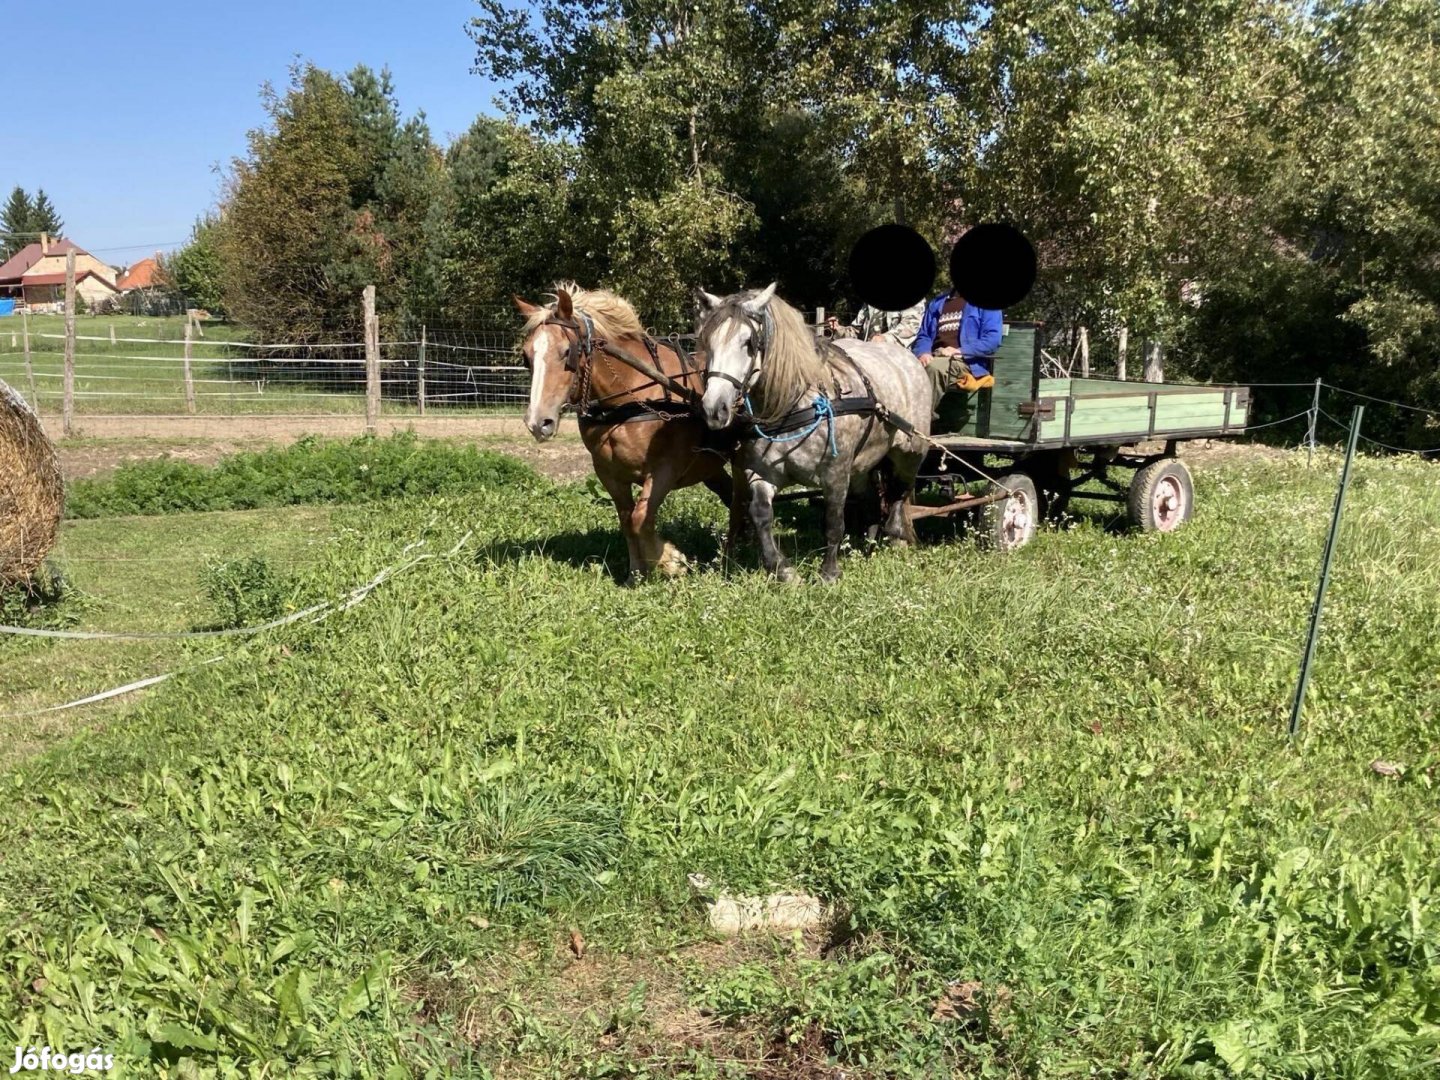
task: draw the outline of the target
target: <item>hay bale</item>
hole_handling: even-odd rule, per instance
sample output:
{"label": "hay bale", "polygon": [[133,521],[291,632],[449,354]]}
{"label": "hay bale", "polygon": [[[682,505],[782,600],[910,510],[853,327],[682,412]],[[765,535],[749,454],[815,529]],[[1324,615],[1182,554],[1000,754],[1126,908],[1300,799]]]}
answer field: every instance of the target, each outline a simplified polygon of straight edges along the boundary
{"label": "hay bale", "polygon": [[40,422],[22,395],[0,380],[0,589],[30,580],[54,544],[63,510],[64,485],[58,457]]}

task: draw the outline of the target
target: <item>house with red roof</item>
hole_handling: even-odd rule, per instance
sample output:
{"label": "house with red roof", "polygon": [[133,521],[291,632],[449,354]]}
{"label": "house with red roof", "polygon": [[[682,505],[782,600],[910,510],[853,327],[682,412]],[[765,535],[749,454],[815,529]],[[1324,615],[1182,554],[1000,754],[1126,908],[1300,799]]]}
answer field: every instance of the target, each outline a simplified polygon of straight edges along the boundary
{"label": "house with red roof", "polygon": [[134,290],[154,288],[162,284],[157,252],[157,257],[143,259],[127,269],[116,284],[121,293],[127,293]]}
{"label": "house with red roof", "polygon": [[67,256],[73,250],[76,264],[76,292],[92,308],[119,295],[115,270],[69,240],[42,235],[41,241],[27,245],[0,267],[0,297],[14,297],[31,310],[43,310],[63,307]]}

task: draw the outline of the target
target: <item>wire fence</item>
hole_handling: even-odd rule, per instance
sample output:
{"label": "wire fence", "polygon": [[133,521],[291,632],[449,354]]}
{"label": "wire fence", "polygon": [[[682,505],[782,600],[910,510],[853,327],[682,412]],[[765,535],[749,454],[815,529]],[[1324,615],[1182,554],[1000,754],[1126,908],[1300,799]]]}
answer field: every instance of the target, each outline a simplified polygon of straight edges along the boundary
{"label": "wire fence", "polygon": [[[229,326],[210,326],[206,337],[184,333],[185,319],[151,318],[139,329],[116,328],[126,320],[86,319],[73,344],[71,406],[76,416],[153,415],[247,416],[264,415],[357,415],[365,413],[369,381],[366,344],[361,336],[314,337],[285,342],[256,343]],[[384,413],[403,416],[452,415],[481,412],[512,413],[523,409],[529,395],[529,372],[519,351],[517,328],[452,328],[420,326],[378,343],[378,390]],[[0,378],[25,394],[42,415],[59,415],[65,407],[65,333],[50,320],[31,318],[25,326],[0,326]],[[693,352],[693,334],[668,334],[656,339]],[[96,333],[90,328],[106,323],[108,332]]]}
{"label": "wire fence", "polygon": [[[73,343],[70,409],[75,416],[356,417],[357,430],[367,412],[367,395],[384,416],[408,418],[515,415],[528,401],[530,376],[519,350],[518,326],[408,326],[378,345],[372,381],[363,334],[314,336],[283,342],[255,342],[239,327],[164,316],[79,317]],[[1324,410],[1346,396],[1370,405],[1365,442],[1378,450],[1440,456],[1440,412],[1319,381],[1247,384],[1252,390],[1249,430],[1269,439],[1293,425],[1303,443],[1313,443],[1318,420],[1333,418]],[[0,319],[0,379],[23,393],[43,416],[60,416],[65,410],[65,331],[61,316]],[[692,353],[696,347],[693,333],[660,334],[657,339]]]}

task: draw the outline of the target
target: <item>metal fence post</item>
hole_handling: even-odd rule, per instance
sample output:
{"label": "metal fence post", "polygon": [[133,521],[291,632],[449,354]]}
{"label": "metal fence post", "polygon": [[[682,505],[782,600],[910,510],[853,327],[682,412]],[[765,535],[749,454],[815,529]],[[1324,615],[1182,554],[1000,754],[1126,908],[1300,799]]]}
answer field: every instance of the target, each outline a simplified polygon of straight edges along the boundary
{"label": "metal fence post", "polygon": [[1289,725],[1289,735],[1293,739],[1298,732],[1302,709],[1317,641],[1324,600],[1328,585],[1333,557],[1339,532],[1344,503],[1364,411],[1362,404],[1354,410],[1344,463],[1323,555],[1321,574],[1312,610],[1306,645],[1302,658],[1298,681],[1293,701]]}
{"label": "metal fence post", "polygon": [[1312,405],[1309,415],[1309,426],[1307,436],[1307,468],[1311,465],[1316,445],[1316,439],[1319,410],[1319,403],[1322,381],[1318,377],[1315,381]]}
{"label": "metal fence post", "polygon": [[74,367],[76,330],[75,325],[76,292],[75,271],[75,250],[73,246],[66,254],[65,287],[65,327],[62,426],[63,435],[69,437],[73,430]]}

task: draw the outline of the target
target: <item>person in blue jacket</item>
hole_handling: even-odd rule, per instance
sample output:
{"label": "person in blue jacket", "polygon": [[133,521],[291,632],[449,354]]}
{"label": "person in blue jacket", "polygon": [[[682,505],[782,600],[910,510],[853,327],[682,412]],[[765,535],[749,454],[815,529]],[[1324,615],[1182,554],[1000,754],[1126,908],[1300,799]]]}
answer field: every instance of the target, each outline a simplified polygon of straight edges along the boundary
{"label": "person in blue jacket", "polygon": [[1003,328],[1003,313],[999,310],[981,308],[967,303],[964,297],[952,289],[932,300],[926,308],[919,332],[911,347],[929,374],[932,391],[932,410],[937,412],[941,397],[952,388],[968,393],[995,386],[991,362],[1001,343]]}

